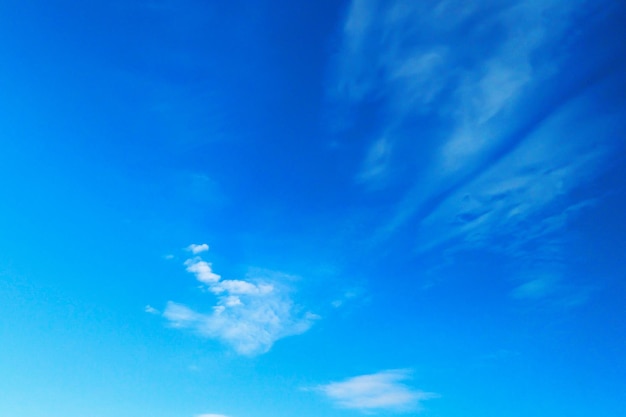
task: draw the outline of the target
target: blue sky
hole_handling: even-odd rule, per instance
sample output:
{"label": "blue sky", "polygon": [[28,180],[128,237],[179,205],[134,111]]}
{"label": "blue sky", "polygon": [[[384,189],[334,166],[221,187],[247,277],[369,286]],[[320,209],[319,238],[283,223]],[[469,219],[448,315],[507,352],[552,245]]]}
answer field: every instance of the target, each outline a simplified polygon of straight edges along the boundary
{"label": "blue sky", "polygon": [[226,417],[404,415],[419,416],[618,416],[626,409],[626,90],[626,6],[618,0],[348,1],[133,1],[7,0],[0,4],[0,328],[0,416]]}

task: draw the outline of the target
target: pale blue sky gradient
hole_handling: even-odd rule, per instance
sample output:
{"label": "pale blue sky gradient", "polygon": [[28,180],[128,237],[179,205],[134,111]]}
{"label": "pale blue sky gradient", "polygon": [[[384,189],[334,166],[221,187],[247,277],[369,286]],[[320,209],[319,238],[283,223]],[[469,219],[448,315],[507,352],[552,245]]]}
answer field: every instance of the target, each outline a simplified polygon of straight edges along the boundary
{"label": "pale blue sky gradient", "polygon": [[620,416],[626,409],[626,83],[626,6],[619,0],[347,1],[135,1],[7,0],[0,9],[0,416],[23,417],[235,417],[399,415],[439,417]]}

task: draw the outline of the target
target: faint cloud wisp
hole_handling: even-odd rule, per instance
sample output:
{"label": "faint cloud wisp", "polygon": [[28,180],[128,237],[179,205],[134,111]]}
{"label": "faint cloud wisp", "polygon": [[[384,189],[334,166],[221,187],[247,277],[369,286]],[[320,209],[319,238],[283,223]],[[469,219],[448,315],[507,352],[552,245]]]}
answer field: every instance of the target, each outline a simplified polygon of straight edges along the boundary
{"label": "faint cloud wisp", "polygon": [[[363,137],[364,156],[354,178],[370,195],[378,192],[390,215],[382,219],[378,211],[371,241],[377,245],[408,227],[413,229],[416,252],[430,256],[436,251],[451,259],[457,251],[478,249],[497,252],[516,264],[518,285],[511,296],[527,300],[558,296],[564,290],[576,292],[570,285],[561,282],[567,257],[568,229],[574,218],[603,194],[575,195],[579,190],[601,176],[615,161],[614,156],[624,149],[625,101],[610,91],[624,84],[603,67],[606,57],[597,56],[585,69],[577,69],[578,57],[564,52],[559,44],[573,36],[580,36],[578,23],[589,23],[581,17],[594,4],[585,0],[510,0],[499,2],[465,2],[458,0],[419,2],[354,0],[348,9],[342,33],[343,42],[333,69],[329,97],[351,118],[345,126],[362,122],[377,140]],[[375,111],[378,118],[374,126],[370,114]]]}

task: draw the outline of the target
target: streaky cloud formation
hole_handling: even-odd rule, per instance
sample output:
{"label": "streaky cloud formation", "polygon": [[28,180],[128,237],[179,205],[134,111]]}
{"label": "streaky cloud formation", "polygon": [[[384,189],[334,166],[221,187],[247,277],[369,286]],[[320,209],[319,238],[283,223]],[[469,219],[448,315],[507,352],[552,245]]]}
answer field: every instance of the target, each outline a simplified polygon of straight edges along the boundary
{"label": "streaky cloud formation", "polygon": [[422,401],[439,397],[438,394],[417,390],[407,385],[404,381],[410,379],[411,371],[402,369],[387,370],[372,374],[356,376],[340,381],[318,386],[314,389],[324,394],[340,408],[354,409],[364,412],[382,411],[395,412],[408,412],[420,410]]}
{"label": "streaky cloud formation", "polygon": [[580,201],[568,199],[568,194],[601,173],[608,165],[603,164],[616,148],[616,139],[598,143],[597,136],[607,137],[619,122],[615,113],[606,113],[587,120],[582,125],[579,121],[586,105],[583,97],[573,100],[553,114],[530,134],[513,150],[493,163],[474,179],[441,201],[423,221],[422,226],[431,238],[421,240],[422,250],[456,238],[462,239],[466,244],[486,246],[496,238],[506,236],[510,237],[504,247],[509,253],[518,254],[523,246],[530,241],[545,237],[556,231],[561,231],[568,218],[592,204],[594,200]]}
{"label": "streaky cloud formation", "polygon": [[[589,102],[607,86],[601,84],[561,106],[531,132],[509,153],[496,160],[473,179],[444,198],[421,222],[417,239],[419,251],[430,251],[443,248],[449,251],[478,248],[504,254],[510,259],[525,263],[520,278],[525,281],[514,293],[515,297],[535,299],[558,295],[563,286],[559,284],[566,262],[567,227],[583,211],[596,204],[604,196],[596,195],[582,200],[570,198],[571,194],[587,184],[611,167],[610,158],[619,148],[619,139],[612,133],[622,122],[615,110],[589,117],[583,117],[589,107]],[[532,287],[538,291],[529,291]]]}
{"label": "streaky cloud formation", "polygon": [[294,304],[289,295],[289,289],[279,281],[281,274],[269,271],[248,276],[245,280],[225,280],[213,272],[211,264],[198,257],[185,260],[186,271],[193,273],[198,281],[205,285],[206,289],[217,296],[217,302],[208,313],[202,313],[194,310],[183,304],[169,301],[166,306],[163,315],[173,327],[191,329],[202,336],[217,339],[229,346],[238,354],[250,356],[266,353],[278,339],[306,332],[320,316],[308,312],[302,313],[300,307]]}
{"label": "streaky cloud formation", "polygon": [[[445,253],[447,257],[461,250],[478,248],[505,254],[514,262],[524,258],[522,286],[536,275],[552,275],[551,280],[542,280],[544,291],[515,291],[515,298],[532,299],[555,295],[564,264],[567,224],[603,195],[592,195],[581,201],[571,195],[603,174],[611,165],[612,156],[624,149],[625,99],[597,107],[616,85],[625,87],[611,63],[611,55],[603,56],[570,74],[570,66],[580,64],[560,46],[576,35],[581,15],[595,7],[590,1],[574,0],[483,2],[469,3],[457,0],[424,3],[396,1],[353,0],[344,24],[342,49],[335,63],[331,96],[342,108],[348,124],[358,122],[359,109],[376,100],[383,115],[363,152],[363,162],[354,179],[369,192],[387,191],[396,196],[388,217],[380,221],[373,240],[378,244],[409,227],[413,232],[418,253]],[[465,50],[480,51],[468,55]]]}

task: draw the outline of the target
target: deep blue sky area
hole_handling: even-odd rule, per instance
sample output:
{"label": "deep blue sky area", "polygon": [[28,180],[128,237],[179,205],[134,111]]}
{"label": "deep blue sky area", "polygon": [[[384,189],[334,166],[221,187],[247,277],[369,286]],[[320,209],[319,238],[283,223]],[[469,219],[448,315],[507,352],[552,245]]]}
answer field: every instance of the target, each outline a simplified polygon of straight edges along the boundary
{"label": "deep blue sky area", "polygon": [[7,0],[0,5],[0,415],[14,417],[235,417],[399,415],[437,417],[622,416],[626,409],[626,31],[626,4],[617,0],[447,0],[257,1],[135,0],[131,1]]}

